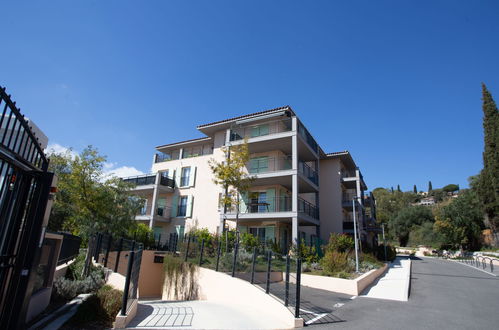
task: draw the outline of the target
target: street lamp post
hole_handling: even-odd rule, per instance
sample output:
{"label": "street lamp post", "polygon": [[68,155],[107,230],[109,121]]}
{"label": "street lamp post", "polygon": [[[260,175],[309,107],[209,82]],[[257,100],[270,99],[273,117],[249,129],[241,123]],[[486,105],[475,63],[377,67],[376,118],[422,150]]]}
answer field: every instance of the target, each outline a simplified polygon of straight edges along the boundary
{"label": "street lamp post", "polygon": [[353,199],[352,204],[353,202],[353,211],[354,231],[354,241],[355,255],[356,269],[356,273],[360,272],[359,271],[359,267],[358,250],[357,231],[356,211],[356,202],[357,196],[354,196]]}

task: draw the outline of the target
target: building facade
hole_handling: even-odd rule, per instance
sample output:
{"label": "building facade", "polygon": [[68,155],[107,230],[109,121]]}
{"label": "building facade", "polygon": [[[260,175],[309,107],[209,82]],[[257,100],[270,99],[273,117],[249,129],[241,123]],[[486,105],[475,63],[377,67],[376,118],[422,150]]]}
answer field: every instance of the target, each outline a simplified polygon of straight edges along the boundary
{"label": "building facade", "polygon": [[196,128],[207,137],[155,147],[158,153],[154,156],[152,170],[154,174],[124,179],[136,184],[134,192],[147,200],[137,219],[146,223],[153,229],[156,237],[160,235],[166,239],[173,234],[182,235],[193,228],[207,228],[212,232],[222,232],[224,222],[234,228],[236,217],[235,209],[224,210],[220,205],[220,199],[224,192],[221,186],[214,184],[209,160],[220,162],[226,160],[223,148],[241,144],[247,141],[250,157],[246,170],[254,179],[248,192],[241,195],[238,219],[239,232],[248,232],[263,240],[276,242],[286,251],[293,242],[304,240],[308,243],[318,238],[327,241],[331,232],[353,233],[353,208],[355,203],[360,238],[369,244],[375,243],[375,200],[364,193],[367,189],[361,174],[348,152],[325,154],[315,140],[289,106],[274,109],[202,125]]}

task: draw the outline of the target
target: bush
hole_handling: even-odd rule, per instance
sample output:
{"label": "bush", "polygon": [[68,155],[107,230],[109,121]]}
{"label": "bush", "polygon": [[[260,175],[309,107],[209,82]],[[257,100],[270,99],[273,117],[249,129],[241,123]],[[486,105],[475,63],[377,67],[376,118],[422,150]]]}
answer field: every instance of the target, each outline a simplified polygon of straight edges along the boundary
{"label": "bush", "polygon": [[89,293],[94,292],[101,288],[105,283],[104,279],[104,275],[101,269],[93,269],[88,277],[84,278],[81,278],[81,271],[80,273],[77,267],[75,271],[68,276],[72,277],[79,274],[80,279],[72,279],[64,277],[61,277],[55,280],[53,284],[53,289],[52,296],[54,300],[60,300],[67,301],[72,299],[78,295],[82,293]]}
{"label": "bush", "polygon": [[67,328],[105,328],[112,327],[114,321],[121,307],[123,292],[115,289],[108,285],[104,285],[94,294],[81,304],[76,313],[66,324]]}
{"label": "bush", "polygon": [[[393,261],[396,257],[396,251],[395,247],[390,246],[392,245],[387,244],[386,249],[387,261]],[[380,244],[377,249],[376,254],[376,258],[377,256],[378,260],[383,261],[385,260],[385,256],[384,245],[382,244]]]}
{"label": "bush", "polygon": [[354,242],[353,238],[345,234],[343,234],[331,233],[328,244],[327,243],[326,249],[327,251],[346,252],[350,251],[354,246]]}
{"label": "bush", "polygon": [[376,269],[382,266],[384,264],[378,260],[373,254],[367,253],[362,253],[360,257],[360,269],[362,272],[366,272],[372,270],[372,269]]}
{"label": "bush", "polygon": [[339,272],[352,272],[354,269],[349,261],[349,257],[348,253],[344,252],[340,252],[332,250],[328,250],[325,255],[321,260],[321,265],[325,273],[332,276]]}
{"label": "bush", "polygon": [[242,248],[243,246],[246,251],[252,251],[253,248],[258,246],[258,239],[253,235],[249,233],[243,233],[241,236],[241,242]]}

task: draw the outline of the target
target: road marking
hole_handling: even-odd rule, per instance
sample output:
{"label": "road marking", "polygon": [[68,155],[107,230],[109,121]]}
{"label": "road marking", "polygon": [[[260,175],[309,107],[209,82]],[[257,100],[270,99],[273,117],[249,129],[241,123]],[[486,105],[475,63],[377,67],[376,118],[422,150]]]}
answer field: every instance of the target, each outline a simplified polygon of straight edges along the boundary
{"label": "road marking", "polygon": [[305,322],[305,324],[310,324],[315,322],[316,321],[317,321],[322,318],[328,315],[328,313],[324,313],[322,314],[313,314],[318,316],[316,316],[316,317],[310,320]]}
{"label": "road marking", "polygon": [[337,304],[333,305],[333,308],[339,308],[343,306],[345,304],[343,303],[335,303]]}
{"label": "road marking", "polygon": [[353,300],[357,298],[357,296],[353,296],[349,299]]}

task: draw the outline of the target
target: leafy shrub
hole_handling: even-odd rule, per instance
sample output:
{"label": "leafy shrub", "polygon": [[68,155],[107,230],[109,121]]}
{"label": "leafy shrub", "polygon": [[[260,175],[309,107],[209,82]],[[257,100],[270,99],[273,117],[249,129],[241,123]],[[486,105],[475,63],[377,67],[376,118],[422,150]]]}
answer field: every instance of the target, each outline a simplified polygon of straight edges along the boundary
{"label": "leafy shrub", "polygon": [[379,268],[384,264],[378,260],[373,254],[367,253],[362,253],[361,257],[360,258],[360,269],[362,272],[366,272],[370,270]]}
{"label": "leafy shrub", "polygon": [[164,279],[164,286],[168,300],[193,300],[197,299],[199,293],[198,276],[199,269],[197,265],[188,262],[184,262],[181,258],[166,254],[164,258],[164,270],[165,274]]}
{"label": "leafy shrub", "polygon": [[350,272],[354,270],[354,269],[348,259],[349,255],[345,252],[340,252],[333,250],[328,250],[325,255],[321,260],[321,265],[325,273],[329,275],[334,275],[339,272]]}
{"label": "leafy shrub", "polygon": [[105,284],[103,273],[100,269],[95,269],[97,270],[93,270],[87,278],[79,279],[74,280],[63,277],[61,277],[54,281],[53,286],[53,300],[63,300],[65,301],[70,300],[82,293],[86,293],[95,292]]}
{"label": "leafy shrub", "polygon": [[258,246],[258,239],[253,235],[249,233],[243,233],[241,236],[241,242],[242,248],[243,246],[246,251],[251,251],[253,248]]}
{"label": "leafy shrub", "polygon": [[326,249],[327,251],[346,252],[350,251],[354,246],[354,242],[353,238],[345,234],[343,234],[331,233],[328,244],[327,243]]}
{"label": "leafy shrub", "polygon": [[[395,247],[391,246],[392,245],[387,244],[386,249],[387,261],[393,261],[396,257],[396,251]],[[385,256],[384,245],[382,244],[380,244],[377,249],[376,254],[376,258],[377,256],[378,260],[383,261],[385,260]]]}
{"label": "leafy shrub", "polygon": [[106,328],[111,327],[121,307],[121,303],[123,292],[115,289],[108,285],[104,285],[94,294],[81,304],[76,313],[66,324],[69,328]]}

